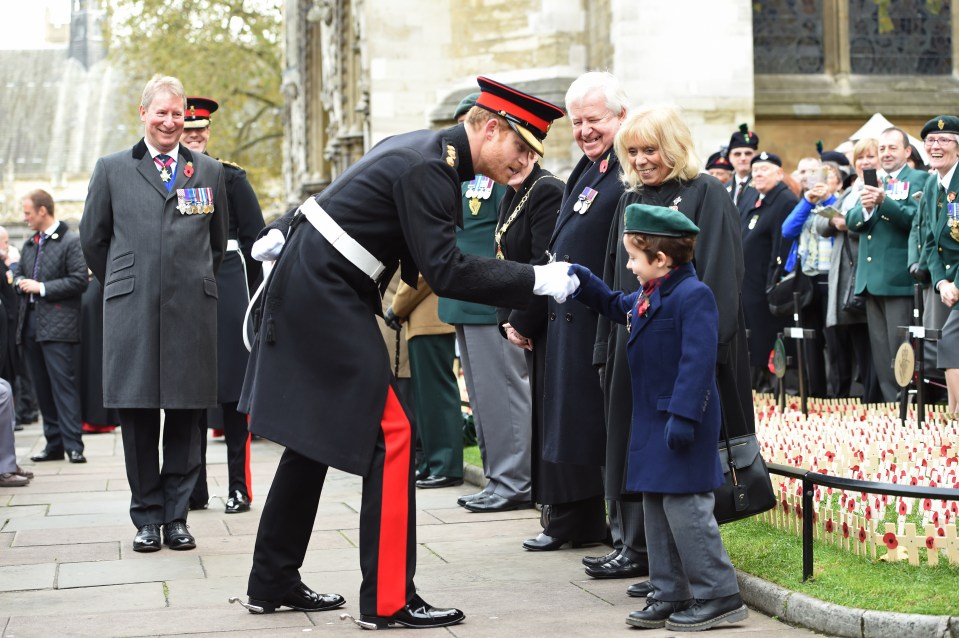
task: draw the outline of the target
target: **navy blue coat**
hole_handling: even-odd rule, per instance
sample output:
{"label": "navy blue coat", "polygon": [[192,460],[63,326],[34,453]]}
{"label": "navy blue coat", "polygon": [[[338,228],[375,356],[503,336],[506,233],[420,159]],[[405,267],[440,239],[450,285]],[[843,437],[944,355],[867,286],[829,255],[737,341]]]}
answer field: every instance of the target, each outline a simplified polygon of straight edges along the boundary
{"label": "navy blue coat", "polygon": [[[631,492],[683,494],[713,491],[724,482],[718,451],[721,413],[715,375],[718,340],[718,309],[711,290],[698,279],[691,263],[675,270],[649,297],[649,306],[644,316],[637,316],[635,308],[639,291],[628,294],[611,291],[601,279],[591,274],[573,297],[616,323],[627,324],[627,313],[632,312],[627,349],[633,397],[633,410],[627,462],[626,489]],[[697,422],[693,444],[683,449],[670,450],[664,437],[667,421],[673,415]]]}

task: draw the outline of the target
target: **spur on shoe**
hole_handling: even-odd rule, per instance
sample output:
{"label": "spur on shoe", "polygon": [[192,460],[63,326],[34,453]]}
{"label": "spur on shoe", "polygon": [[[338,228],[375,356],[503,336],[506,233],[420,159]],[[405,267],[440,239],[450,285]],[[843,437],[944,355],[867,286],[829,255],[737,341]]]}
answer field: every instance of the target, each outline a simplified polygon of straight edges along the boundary
{"label": "spur on shoe", "polygon": [[463,505],[466,509],[472,512],[482,513],[489,512],[503,512],[532,507],[531,501],[518,501],[490,493],[472,500]]}
{"label": "spur on shoe", "polygon": [[611,551],[604,555],[600,556],[586,556],[581,559],[584,566],[589,566],[600,565],[609,561],[615,558],[620,554],[620,550],[614,547]]}
{"label": "spur on shoe", "polygon": [[430,475],[425,478],[414,482],[417,488],[427,489],[449,487],[462,485],[464,481],[462,477],[451,477],[435,475]]}
{"label": "spur on shoe", "polygon": [[133,551],[140,552],[146,553],[161,550],[161,533],[159,524],[147,524],[138,528],[138,530],[133,542]]}
{"label": "spur on shoe", "polygon": [[745,620],[749,614],[739,592],[728,596],[712,599],[697,599],[685,609],[674,613],[667,618],[665,624],[667,629],[675,631],[703,631],[723,622],[733,623]]}
{"label": "spur on shoe", "polygon": [[653,587],[650,581],[646,580],[630,585],[627,589],[627,595],[631,597],[646,598],[650,596],[653,591]]}
{"label": "spur on shoe", "polygon": [[4,473],[0,474],[0,487],[20,487],[28,485],[30,481],[30,479],[24,476],[22,476],[14,472],[15,473]]}
{"label": "spur on shoe", "polygon": [[693,601],[689,600],[681,601],[663,601],[653,598],[648,598],[646,606],[643,610],[630,613],[625,622],[629,625],[642,628],[662,628],[666,626],[667,620],[672,615],[687,608]]}
{"label": "spur on shoe", "polygon": [[195,539],[189,532],[185,521],[181,520],[177,520],[167,523],[163,526],[164,544],[174,550],[190,550],[196,547]]}
{"label": "spur on shoe", "polygon": [[236,598],[231,598],[230,602],[238,602],[252,613],[261,614],[268,614],[273,613],[280,607],[287,607],[296,611],[317,612],[335,609],[345,604],[345,599],[338,594],[320,594],[314,591],[301,581],[284,597],[280,600],[264,600],[250,597],[247,603],[243,603]]}
{"label": "spur on shoe", "polygon": [[550,536],[544,533],[540,533],[537,537],[523,541],[523,547],[530,551],[553,551],[558,550],[568,543],[572,548],[576,548],[599,544],[600,541],[590,542],[592,541],[571,541]]}
{"label": "spur on shoe", "polygon": [[246,512],[250,510],[250,500],[237,490],[233,494],[227,501],[225,507],[225,514],[232,514]]}
{"label": "spur on shoe", "polygon": [[362,627],[372,629],[384,629],[396,625],[412,628],[430,628],[447,626],[456,624],[464,620],[465,615],[461,610],[453,608],[442,609],[431,606],[415,594],[408,604],[391,616],[379,616],[362,614],[359,620],[355,622]]}
{"label": "spur on shoe", "polygon": [[635,578],[648,575],[648,564],[645,559],[635,562],[624,553],[620,553],[618,556],[602,564],[586,566],[585,570],[586,574],[594,578],[601,579],[628,578]]}

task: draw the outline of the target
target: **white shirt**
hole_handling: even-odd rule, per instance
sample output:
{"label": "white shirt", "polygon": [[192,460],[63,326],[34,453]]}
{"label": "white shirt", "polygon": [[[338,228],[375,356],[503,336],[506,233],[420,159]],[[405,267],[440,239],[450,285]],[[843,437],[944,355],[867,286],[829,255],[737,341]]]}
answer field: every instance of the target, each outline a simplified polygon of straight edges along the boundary
{"label": "white shirt", "polygon": [[[177,160],[179,152],[179,143],[169,152],[163,153],[154,147],[144,138],[144,141],[152,158],[156,159],[157,155],[164,154],[169,156],[174,161],[170,166],[171,175],[175,176]],[[157,168],[158,172],[162,169],[157,162],[153,162]]]}

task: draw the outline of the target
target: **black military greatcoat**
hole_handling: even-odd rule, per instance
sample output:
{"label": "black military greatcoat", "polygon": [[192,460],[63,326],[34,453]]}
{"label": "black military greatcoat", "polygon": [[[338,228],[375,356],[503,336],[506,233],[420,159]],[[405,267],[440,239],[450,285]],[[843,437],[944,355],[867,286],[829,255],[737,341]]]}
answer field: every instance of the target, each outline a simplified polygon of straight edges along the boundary
{"label": "black military greatcoat", "polygon": [[[598,315],[583,304],[573,303],[560,304],[548,299],[548,341],[544,403],[545,431],[545,459],[554,462],[599,466],[606,462],[606,429],[603,408],[603,399],[597,371],[593,364],[595,335]],[[549,249],[557,260],[581,264],[598,273],[602,272],[610,226],[625,185],[620,181],[620,162],[610,149],[595,163],[584,156],[573,170],[567,183],[563,203]],[[587,188],[597,193],[587,208],[574,209],[581,197],[590,197]],[[595,494],[590,489],[579,494],[572,494],[568,500],[578,500]]]}
{"label": "black military greatcoat", "polygon": [[[250,414],[250,431],[318,462],[363,476],[368,471],[392,376],[391,362],[374,316],[382,311],[377,284],[333,248],[308,221],[294,221],[294,210],[270,227],[291,229],[266,287],[258,334],[251,353],[239,409]],[[387,266],[379,282],[388,282],[400,261],[403,280],[414,286],[420,270],[436,294],[489,304],[524,307],[532,295],[534,276],[532,266],[462,254],[455,245],[455,225],[462,212],[460,183],[475,177],[466,130],[461,125],[441,131],[418,131],[389,138],[376,146],[315,198],[344,231]]]}

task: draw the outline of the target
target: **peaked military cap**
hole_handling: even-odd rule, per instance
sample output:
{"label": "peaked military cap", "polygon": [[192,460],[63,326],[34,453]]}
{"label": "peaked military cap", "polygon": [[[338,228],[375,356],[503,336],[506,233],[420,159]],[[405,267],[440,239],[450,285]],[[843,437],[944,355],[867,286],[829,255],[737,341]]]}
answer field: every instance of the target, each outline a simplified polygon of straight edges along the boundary
{"label": "peaked military cap", "polygon": [[464,115],[475,105],[480,95],[479,91],[468,95],[462,99],[456,108],[451,119],[455,120]]}
{"label": "peaked military cap", "polygon": [[754,132],[750,131],[747,124],[744,123],[740,125],[739,130],[732,134],[728,147],[730,151],[735,148],[749,147],[755,150],[758,149],[759,141],[758,135]]}
{"label": "peaked military cap", "polygon": [[764,152],[761,153],[754,156],[751,161],[751,165],[761,162],[771,163],[779,167],[783,167],[782,161],[777,155],[770,153]]}
{"label": "peaked military cap", "polygon": [[649,235],[676,237],[699,233],[699,228],[680,211],[660,206],[634,203],[627,206],[625,210],[624,221],[624,234],[639,233]]}
{"label": "peaked military cap", "polygon": [[924,140],[930,133],[949,133],[959,135],[959,117],[948,115],[941,115],[928,121],[923,127],[921,131],[921,138]]}
{"label": "peaked military cap", "polygon": [[730,171],[735,171],[731,163],[722,151],[719,151],[709,156],[705,167],[707,171],[715,168],[724,169]]}
{"label": "peaked military cap", "polygon": [[196,96],[188,96],[186,110],[184,116],[184,129],[207,128],[210,124],[210,115],[218,109],[218,104],[215,100],[208,98]]}
{"label": "peaked military cap", "polygon": [[503,117],[514,131],[541,157],[544,153],[543,143],[553,120],[565,116],[564,110],[552,104],[486,77],[481,76],[476,78],[481,90],[476,105]]}

